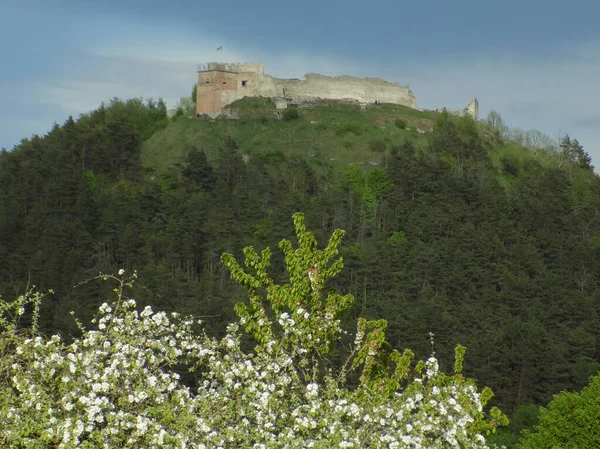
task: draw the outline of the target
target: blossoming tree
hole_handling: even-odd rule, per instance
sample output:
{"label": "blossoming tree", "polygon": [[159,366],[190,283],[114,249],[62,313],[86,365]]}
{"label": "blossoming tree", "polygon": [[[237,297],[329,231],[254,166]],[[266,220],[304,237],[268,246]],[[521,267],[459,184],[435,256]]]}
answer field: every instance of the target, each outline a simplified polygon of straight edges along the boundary
{"label": "blossoming tree", "polygon": [[[385,338],[386,322],[360,319],[352,336],[341,328],[340,315],[351,306],[353,297],[325,289],[327,282],[344,267],[337,251],[344,232],[336,229],[325,248],[319,250],[314,235],[305,229],[302,213],[293,215],[298,247],[285,239],[280,243],[290,281],[278,285],[267,275],[271,253],[267,247],[260,255],[251,247],[244,249],[246,270],[230,254],[221,256],[233,279],[249,290],[249,302],[235,306],[239,321],[230,325],[225,336],[216,340],[194,330],[194,319],[152,310],[149,306],[138,314],[135,301],[125,296],[125,290],[135,279],[135,272],[131,277],[100,275],[117,281],[115,302],[102,304],[90,330],[79,324],[82,336],[67,345],[58,335],[47,338],[37,335],[36,325],[41,295],[31,293],[11,302],[0,302],[0,440],[0,447],[45,448],[327,448],[332,447],[353,448],[487,448],[484,436],[508,420],[494,407],[487,416],[482,409],[493,394],[488,388],[479,392],[474,383],[461,374],[465,349],[458,345],[453,376],[440,373],[435,356],[413,364],[413,352],[389,350]],[[173,367],[185,365],[196,372],[200,383],[194,390],[183,384]],[[344,363],[332,363],[331,357],[349,337],[350,343]],[[29,307],[32,311],[32,327],[23,331],[18,321]],[[253,336],[254,344],[250,352],[241,349],[242,330]]]}

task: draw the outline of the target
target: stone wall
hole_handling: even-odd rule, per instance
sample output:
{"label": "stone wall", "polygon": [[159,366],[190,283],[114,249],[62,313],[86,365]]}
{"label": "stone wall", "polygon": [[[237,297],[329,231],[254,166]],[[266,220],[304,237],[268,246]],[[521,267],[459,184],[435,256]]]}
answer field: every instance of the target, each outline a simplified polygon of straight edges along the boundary
{"label": "stone wall", "polygon": [[237,74],[228,72],[214,71],[199,72],[198,83],[196,91],[197,99],[196,104],[198,113],[212,113],[220,111],[222,108],[231,102],[229,99],[237,90]]}
{"label": "stone wall", "polygon": [[262,62],[241,64],[237,63],[209,63],[199,66],[197,94],[197,113],[216,113],[229,104],[244,97],[262,97],[274,99],[279,109],[284,107],[286,101],[299,104],[322,99],[351,101],[363,104],[373,103],[377,100],[383,103],[391,103],[416,108],[416,98],[407,86],[377,78],[359,78],[347,76],[332,77],[316,74],[308,74],[302,79],[278,79],[265,74]]}
{"label": "stone wall", "polygon": [[456,116],[465,117],[467,116],[473,118],[474,120],[478,120],[478,116],[479,106],[478,101],[475,96],[467,105],[466,107],[458,111],[450,111],[449,113]]}
{"label": "stone wall", "polygon": [[377,100],[383,103],[388,103],[404,105],[416,109],[416,98],[407,86],[402,86],[397,83],[390,82],[377,78],[359,78],[347,76],[332,77],[316,74],[307,74],[303,79],[276,80],[276,84],[281,87],[283,96],[296,103],[325,99],[352,101],[365,104],[373,103]]}

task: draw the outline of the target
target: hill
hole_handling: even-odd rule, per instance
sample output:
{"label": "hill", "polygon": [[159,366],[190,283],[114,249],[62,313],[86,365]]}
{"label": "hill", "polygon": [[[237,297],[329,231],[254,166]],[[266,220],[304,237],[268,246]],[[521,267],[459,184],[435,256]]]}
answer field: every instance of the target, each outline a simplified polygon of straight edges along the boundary
{"label": "hill", "polygon": [[[142,164],[147,167],[166,168],[175,163],[183,163],[185,159],[185,148],[192,146],[205,149],[210,161],[217,159],[214,150],[225,143],[226,138],[231,137],[238,143],[241,151],[251,157],[255,155],[281,153],[306,158],[313,166],[358,164],[379,164],[382,154],[399,145],[408,138],[422,146],[427,140],[421,133],[432,131],[437,114],[430,112],[421,112],[407,107],[392,105],[371,106],[366,108],[334,101],[316,103],[309,107],[289,109],[283,113],[282,120],[277,120],[275,106],[271,101],[255,98],[246,98],[229,105],[226,110],[236,116],[239,120],[191,120],[185,117],[178,117],[164,129],[155,134],[142,145]],[[297,118],[288,118],[295,113],[299,114]]]}
{"label": "hill", "polygon": [[[12,151],[0,154],[0,294],[9,299],[33,284],[57,292],[43,308],[41,329],[67,335],[79,333],[68,312],[87,322],[108,292],[95,283],[73,286],[102,272],[137,271],[140,279],[134,292],[139,304],[207,317],[207,331],[219,335],[232,317],[232,305],[245,298],[218,259],[224,250],[238,256],[246,244],[261,249],[293,234],[290,218],[295,211],[304,211],[308,225],[322,242],[336,228],[347,230],[341,248],[345,267],[332,286],[357,298],[347,319],[385,317],[389,320],[388,339],[397,348],[411,347],[422,359],[431,353],[430,332],[443,369],[453,362],[448,357],[457,343],[467,347],[467,375],[494,389],[493,403],[510,413],[527,404],[546,404],[558,391],[580,389],[600,366],[600,180],[584,162],[576,145],[565,145],[560,152],[520,147],[490,128],[469,119],[387,105],[365,109],[331,102],[291,111],[278,121],[269,102],[248,99],[231,106],[239,120],[167,119],[165,104],[115,101],[53,130],[45,136],[25,140]],[[271,264],[276,278],[284,277],[283,260],[275,255]]]}

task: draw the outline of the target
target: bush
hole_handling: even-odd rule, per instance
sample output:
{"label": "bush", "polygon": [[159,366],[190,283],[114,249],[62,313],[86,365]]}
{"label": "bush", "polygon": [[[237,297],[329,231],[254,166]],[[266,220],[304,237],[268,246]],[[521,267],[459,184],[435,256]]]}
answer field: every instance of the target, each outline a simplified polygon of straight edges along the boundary
{"label": "bush", "polygon": [[191,95],[191,101],[195,104],[197,101],[197,83],[194,83]]}
{"label": "bush", "polygon": [[358,123],[346,123],[338,125],[336,132],[337,136],[341,136],[347,133],[351,133],[357,136],[359,136],[363,134],[363,130],[362,126]]}
{"label": "bush", "polygon": [[404,232],[402,231],[394,231],[390,237],[388,239],[388,243],[393,247],[398,247],[406,245],[408,241],[406,236]]}
{"label": "bush", "polygon": [[288,121],[298,119],[300,116],[299,111],[295,108],[288,108],[283,110],[283,112],[282,116],[284,121]]}
{"label": "bush", "polygon": [[400,118],[396,118],[394,123],[396,124],[394,125],[400,129],[405,129],[407,125],[406,126],[406,122],[402,119]]}
{"label": "bush", "polygon": [[387,148],[387,141],[383,139],[379,139],[371,141],[368,143],[370,150],[381,153],[385,152]]}
{"label": "bush", "polygon": [[580,393],[563,392],[555,396],[548,406],[540,409],[539,424],[531,431],[525,430],[523,438],[519,447],[523,449],[582,448],[600,448],[600,373],[590,379],[590,384]]}
{"label": "bush", "polygon": [[517,158],[511,155],[501,155],[500,161],[502,168],[502,172],[512,177],[518,176],[520,168],[519,162]]}
{"label": "bush", "polygon": [[[488,388],[479,393],[472,381],[461,376],[465,348],[456,347],[454,375],[441,374],[435,356],[414,364],[412,351],[390,351],[385,340],[386,320],[370,321],[359,319],[345,363],[333,368],[328,356],[341,353],[347,334],[341,327],[340,315],[351,307],[354,298],[324,287],[343,267],[342,259],[337,257],[343,231],[336,229],[325,248],[319,251],[314,235],[305,229],[302,214],[293,215],[298,242],[296,249],[287,239],[280,242],[289,277],[289,283],[278,285],[266,273],[272,252],[267,248],[259,254],[251,247],[244,248],[246,270],[242,269],[231,254],[223,254],[222,261],[230,270],[232,279],[248,290],[249,302],[235,305],[239,321],[230,325],[224,338],[214,339],[193,330],[195,320],[146,308],[137,313],[135,301],[124,295],[137,276],[102,275],[98,277],[117,283],[115,302],[102,304],[90,330],[80,325],[81,336],[68,345],[58,336],[45,338],[35,334],[41,296],[30,293],[10,303],[0,301],[0,446],[14,448],[37,447],[92,448],[123,447],[165,448],[261,447],[268,448],[331,447],[364,448],[435,447],[486,448],[484,434],[507,420],[497,409],[491,409],[491,419],[486,418],[482,408],[493,394]],[[183,384],[174,368],[186,367],[197,372],[198,388],[193,390]],[[26,332],[18,329],[18,319],[32,308],[32,327]],[[254,339],[253,350],[245,352],[241,348],[242,328]]]}

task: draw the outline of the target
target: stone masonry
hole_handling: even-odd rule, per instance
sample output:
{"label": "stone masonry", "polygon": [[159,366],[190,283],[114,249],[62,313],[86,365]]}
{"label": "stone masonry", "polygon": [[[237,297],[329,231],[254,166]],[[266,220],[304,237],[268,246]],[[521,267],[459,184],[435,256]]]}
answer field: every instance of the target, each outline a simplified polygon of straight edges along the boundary
{"label": "stone masonry", "polygon": [[284,108],[290,103],[299,104],[322,100],[339,100],[365,104],[373,103],[377,100],[383,103],[397,104],[416,108],[416,98],[407,86],[377,78],[361,78],[346,76],[332,77],[316,74],[308,74],[299,79],[280,79],[264,74],[264,63],[211,63],[198,65],[197,110],[199,114],[205,113],[212,115],[219,113],[224,107],[239,99],[246,97],[261,97],[273,99],[278,108]]}

